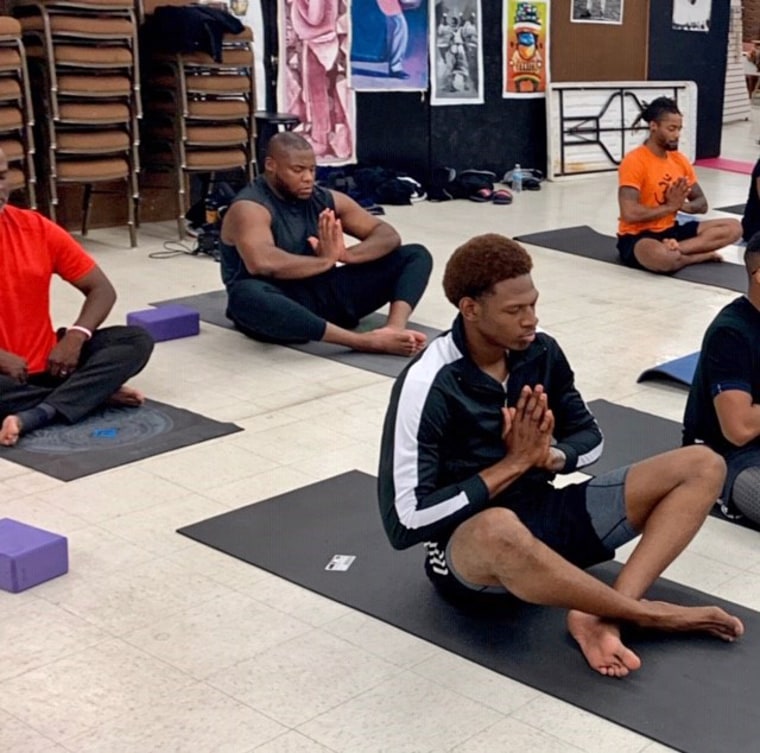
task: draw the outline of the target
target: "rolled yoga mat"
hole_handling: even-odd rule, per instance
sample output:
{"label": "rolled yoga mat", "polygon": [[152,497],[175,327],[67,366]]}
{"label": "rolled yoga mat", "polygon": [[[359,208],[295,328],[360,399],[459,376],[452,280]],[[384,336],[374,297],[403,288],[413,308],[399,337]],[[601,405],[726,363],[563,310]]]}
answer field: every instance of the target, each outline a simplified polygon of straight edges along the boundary
{"label": "rolled yoga mat", "polygon": [[724,212],[738,215],[743,216],[746,207],[746,203],[739,204],[721,207],[716,207],[716,211],[720,211]]}
{"label": "rolled yoga mat", "polygon": [[196,413],[152,400],[148,400],[140,407],[113,406],[105,407],[73,425],[57,423],[23,436],[15,447],[0,447],[0,458],[11,461],[61,480],[68,481],[156,455],[243,430],[234,424],[219,422]]}
{"label": "rolled yoga mat", "polygon": [[[731,645],[703,635],[625,631],[624,638],[643,660],[643,668],[622,680],[606,678],[589,669],[579,650],[566,632],[564,611],[506,599],[502,608],[474,613],[459,610],[441,599],[423,572],[423,548],[393,551],[382,529],[376,499],[376,479],[356,470],[180,529],[182,534],[408,632],[471,661],[568,702],[678,750],[693,753],[711,753],[728,750],[738,753],[757,753],[760,727],[755,689],[760,683],[760,614],[661,578],[646,596],[691,605],[717,604],[744,620],[747,635]],[[615,562],[596,567],[593,572],[609,583],[620,569]],[[354,557],[347,569],[340,569]]]}
{"label": "rolled yoga mat", "polygon": [[[616,246],[616,238],[599,233],[588,226],[583,225],[518,236],[517,241],[530,244],[622,266]],[[721,263],[704,263],[688,266],[670,275],[676,279],[720,287],[740,292],[745,292],[747,285],[746,273],[743,265],[725,262]]]}
{"label": "rolled yoga mat", "polygon": [[636,380],[640,383],[646,381],[663,381],[689,387],[691,386],[700,353],[696,352],[691,354],[663,363],[651,368],[644,370]]}
{"label": "rolled yoga mat", "polygon": [[[402,356],[367,353],[350,350],[342,346],[315,341],[301,344],[290,344],[286,346],[300,351],[332,360],[367,371],[391,377],[397,377],[409,362],[408,358]],[[235,329],[233,322],[226,317],[227,293],[223,289],[185,297],[161,301],[149,304],[157,307],[176,304],[186,306],[199,312],[202,321],[229,329]],[[379,314],[372,314],[362,320],[357,329],[364,331],[380,327],[386,318]],[[436,337],[442,331],[410,321],[409,327],[426,335],[429,341]]]}

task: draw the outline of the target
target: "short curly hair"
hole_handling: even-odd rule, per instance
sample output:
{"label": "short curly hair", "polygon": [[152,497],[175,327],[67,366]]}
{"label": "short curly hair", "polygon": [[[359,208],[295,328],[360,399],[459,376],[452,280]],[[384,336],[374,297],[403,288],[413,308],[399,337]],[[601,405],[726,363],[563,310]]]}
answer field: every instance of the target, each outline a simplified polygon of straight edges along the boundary
{"label": "short curly hair", "polygon": [[533,265],[530,255],[519,243],[500,234],[490,233],[474,237],[456,249],[447,263],[443,278],[443,286],[446,297],[456,307],[465,296],[475,299],[492,293],[493,286],[504,280],[516,278],[530,273]]}

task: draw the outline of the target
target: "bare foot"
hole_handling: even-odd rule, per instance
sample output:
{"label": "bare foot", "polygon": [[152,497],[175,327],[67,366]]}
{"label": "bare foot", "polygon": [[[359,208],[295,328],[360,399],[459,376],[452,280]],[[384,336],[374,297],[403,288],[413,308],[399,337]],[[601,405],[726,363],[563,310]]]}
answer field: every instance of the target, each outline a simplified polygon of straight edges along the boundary
{"label": "bare foot", "polygon": [[427,342],[424,334],[412,330],[383,327],[365,333],[362,344],[358,349],[374,352],[385,353],[406,356],[413,356],[422,350]]}
{"label": "bare foot", "polygon": [[0,428],[0,445],[7,446],[12,446],[16,444],[21,434],[21,423],[16,415],[9,415],[4,419]]}
{"label": "bare foot", "polygon": [[663,245],[669,250],[676,251],[680,249],[677,239],[673,238],[666,238],[662,240]]}
{"label": "bare foot", "polygon": [[641,661],[637,655],[622,643],[618,626],[599,617],[571,609],[567,617],[567,625],[570,633],[577,642],[590,667],[605,676],[624,677],[641,666]]}
{"label": "bare foot", "polygon": [[145,400],[145,395],[137,389],[124,385],[112,394],[108,401],[111,404],[137,407],[143,404]]}
{"label": "bare foot", "polygon": [[642,604],[648,607],[648,615],[638,621],[639,626],[673,632],[703,632],[713,635],[726,641],[732,642],[744,633],[744,627],[742,623],[737,617],[730,615],[722,609],[716,606],[694,607],[685,607],[664,602],[642,600]]}

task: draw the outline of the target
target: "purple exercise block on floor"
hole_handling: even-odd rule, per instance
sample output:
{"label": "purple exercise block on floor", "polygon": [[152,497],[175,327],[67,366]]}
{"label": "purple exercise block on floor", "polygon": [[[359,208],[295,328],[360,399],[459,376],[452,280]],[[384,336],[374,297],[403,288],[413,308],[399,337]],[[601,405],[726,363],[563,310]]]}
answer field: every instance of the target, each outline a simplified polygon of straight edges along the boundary
{"label": "purple exercise block on floor", "polygon": [[199,320],[200,322],[199,312],[189,307],[177,304],[171,304],[154,308],[133,312],[127,314],[127,325],[139,326],[147,330],[156,342],[191,336],[199,334],[200,329]]}
{"label": "purple exercise block on floor", "polygon": [[68,569],[68,550],[66,537],[7,518],[1,518],[0,523],[0,589],[15,593],[66,573]]}

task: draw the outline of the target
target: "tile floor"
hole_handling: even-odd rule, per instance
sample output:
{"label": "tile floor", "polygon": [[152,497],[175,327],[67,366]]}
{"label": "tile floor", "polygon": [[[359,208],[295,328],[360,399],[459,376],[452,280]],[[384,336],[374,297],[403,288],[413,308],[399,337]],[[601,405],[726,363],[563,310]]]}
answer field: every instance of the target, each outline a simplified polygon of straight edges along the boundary
{"label": "tile floor", "polygon": [[[655,753],[667,748],[198,544],[173,532],[179,526],[355,468],[375,473],[380,428],[391,380],[282,348],[254,343],[236,333],[205,325],[199,337],[159,344],[147,369],[136,381],[150,396],[241,425],[246,431],[65,484],[0,459],[0,514],[58,531],[70,537],[70,574],[16,596],[0,590],[0,751],[7,753],[365,753],[469,753],[498,751]],[[575,368],[579,387],[587,399],[604,398],[679,420],[685,399],[683,391],[634,381],[644,367],[697,350],[705,326],[734,293],[642,274],[541,249],[533,249],[541,324],[559,338]],[[389,208],[387,216],[407,240],[426,242],[436,260],[433,278],[415,316],[421,323],[446,328],[454,313],[439,289],[444,262],[457,244],[484,230],[510,235],[582,223],[612,234],[616,226],[615,175],[545,185],[540,193],[523,193],[509,208],[462,201]],[[123,323],[125,314],[155,300],[219,288],[219,269],[209,257],[148,258],[174,235],[172,222],[140,228],[140,247],[129,250],[124,229],[93,231],[85,244],[118,287],[120,297],[110,321]],[[692,546],[667,574],[695,587],[760,609],[760,537],[753,532],[710,518]],[[743,202],[749,179],[743,175],[702,169],[699,178],[713,206]],[[754,160],[758,151],[746,123],[728,127],[723,141],[725,157]],[[68,323],[79,302],[76,293],[56,284],[53,298],[57,322]]]}

